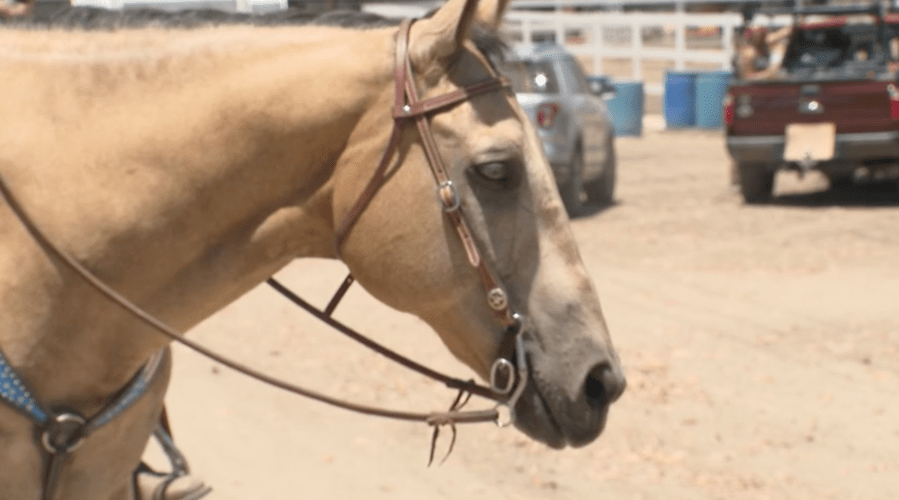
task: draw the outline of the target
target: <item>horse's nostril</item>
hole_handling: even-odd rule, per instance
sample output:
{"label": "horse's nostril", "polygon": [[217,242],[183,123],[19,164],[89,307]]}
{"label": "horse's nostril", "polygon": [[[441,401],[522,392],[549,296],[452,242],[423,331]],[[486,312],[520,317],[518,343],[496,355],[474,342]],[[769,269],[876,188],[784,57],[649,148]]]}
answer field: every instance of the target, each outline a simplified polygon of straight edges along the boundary
{"label": "horse's nostril", "polygon": [[618,399],[624,391],[626,384],[625,379],[621,376],[607,364],[603,363],[594,367],[588,374],[584,386],[585,395],[591,403],[600,406],[604,406],[610,404]]}

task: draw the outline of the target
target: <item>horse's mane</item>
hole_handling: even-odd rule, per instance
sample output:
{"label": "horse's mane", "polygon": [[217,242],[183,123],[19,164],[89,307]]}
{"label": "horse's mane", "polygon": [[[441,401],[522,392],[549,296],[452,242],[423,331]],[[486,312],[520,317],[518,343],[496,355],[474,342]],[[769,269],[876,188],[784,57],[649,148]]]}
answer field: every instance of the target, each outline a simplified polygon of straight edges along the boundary
{"label": "horse's mane", "polygon": [[[230,25],[276,26],[301,25],[330,26],[357,29],[368,29],[395,26],[399,25],[399,19],[387,18],[373,13],[350,10],[338,10],[317,14],[301,9],[294,8],[264,13],[239,13],[206,8],[171,11],[149,8],[118,10],[81,6],[63,8],[50,15],[48,19],[11,23],[20,27],[96,31],[109,31],[146,28],[188,29]],[[476,25],[470,34],[477,48],[495,65],[502,60],[507,45],[494,31]]]}
{"label": "horse's mane", "polygon": [[242,24],[263,26],[306,25],[322,25],[364,29],[395,25],[398,21],[389,19],[370,13],[346,10],[332,11],[317,15],[306,10],[293,8],[272,12],[256,14],[224,11],[215,9],[187,9],[172,11],[149,8],[114,10],[91,7],[66,7],[55,12],[45,21],[34,21],[35,25],[55,29],[110,30],[145,28],[191,29],[202,27]]}

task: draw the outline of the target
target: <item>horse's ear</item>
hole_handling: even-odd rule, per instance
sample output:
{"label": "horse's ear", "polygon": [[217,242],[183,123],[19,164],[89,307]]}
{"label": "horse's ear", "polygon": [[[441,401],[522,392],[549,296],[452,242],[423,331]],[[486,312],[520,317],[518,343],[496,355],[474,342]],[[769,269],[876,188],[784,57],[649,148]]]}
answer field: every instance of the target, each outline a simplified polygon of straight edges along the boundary
{"label": "horse's ear", "polygon": [[509,0],[480,0],[478,7],[477,21],[485,26],[494,30],[498,30],[505,12],[509,4]]}
{"label": "horse's ear", "polygon": [[[472,25],[479,14],[478,0],[449,0],[430,17],[417,21],[411,29],[409,51],[413,64],[424,66],[434,62],[444,63],[459,51]],[[488,3],[497,0],[483,0]]]}

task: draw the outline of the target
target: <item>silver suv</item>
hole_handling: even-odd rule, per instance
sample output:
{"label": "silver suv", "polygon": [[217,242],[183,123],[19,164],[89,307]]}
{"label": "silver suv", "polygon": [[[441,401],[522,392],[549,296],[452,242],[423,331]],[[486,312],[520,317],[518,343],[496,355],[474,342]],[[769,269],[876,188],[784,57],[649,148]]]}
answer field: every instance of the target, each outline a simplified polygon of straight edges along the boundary
{"label": "silver suv", "polygon": [[535,44],[510,50],[500,69],[511,81],[519,102],[535,125],[556,178],[562,198],[570,215],[577,216],[584,212],[587,202],[604,205],[613,203],[616,176],[613,124],[602,95],[608,91],[604,88],[593,89],[577,60],[566,49],[554,44]]}

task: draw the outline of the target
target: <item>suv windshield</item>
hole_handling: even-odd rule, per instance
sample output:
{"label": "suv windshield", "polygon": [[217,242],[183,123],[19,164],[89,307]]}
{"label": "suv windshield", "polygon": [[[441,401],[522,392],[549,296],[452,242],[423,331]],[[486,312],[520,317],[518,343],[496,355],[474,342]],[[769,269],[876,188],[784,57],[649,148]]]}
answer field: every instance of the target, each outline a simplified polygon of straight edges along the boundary
{"label": "suv windshield", "polygon": [[553,70],[551,62],[546,61],[509,60],[502,64],[502,72],[511,82],[514,92],[519,93],[530,93],[553,94],[559,92],[559,87],[556,75]]}
{"label": "suv windshield", "polygon": [[794,34],[784,58],[784,69],[789,73],[818,72],[851,72],[857,69],[870,69],[884,66],[887,61],[894,58],[890,50],[888,37],[895,36],[890,30],[880,29],[874,24],[857,24],[838,27],[827,27],[799,30]]}

